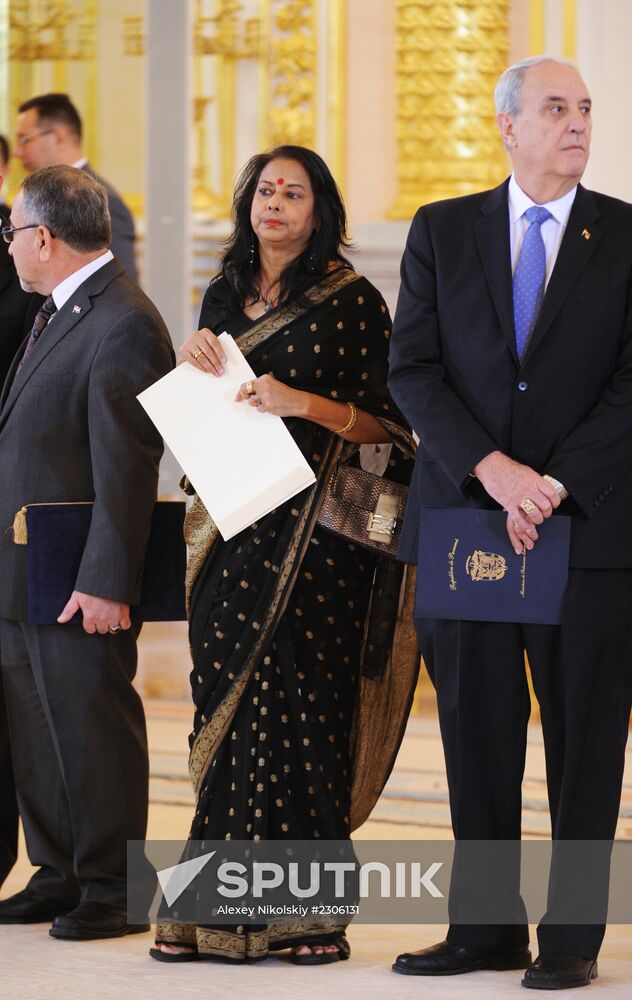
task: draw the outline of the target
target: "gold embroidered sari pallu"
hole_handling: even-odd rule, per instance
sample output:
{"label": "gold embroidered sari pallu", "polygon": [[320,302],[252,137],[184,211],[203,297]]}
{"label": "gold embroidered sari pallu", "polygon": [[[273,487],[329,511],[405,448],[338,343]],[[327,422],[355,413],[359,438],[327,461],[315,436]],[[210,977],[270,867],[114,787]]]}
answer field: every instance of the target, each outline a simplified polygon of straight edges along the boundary
{"label": "gold embroidered sari pallu", "polygon": [[[192,839],[346,839],[372,808],[392,765],[414,687],[417,659],[411,633],[405,634],[405,657],[390,656],[402,568],[315,527],[326,484],[342,454],[350,458],[357,450],[326,429],[297,419],[285,422],[317,475],[317,483],[227,542],[218,539],[198,500],[190,519],[196,525],[190,586],[190,639],[194,666],[191,676],[195,713],[189,766],[198,801],[190,835]],[[382,421],[400,448],[410,453],[413,441],[386,391],[386,365],[390,319],[381,298],[366,280],[341,268],[309,292],[310,307],[284,306],[249,326],[237,339],[257,375],[269,372],[288,385],[357,405]],[[160,926],[160,940],[195,944],[201,952],[235,958],[260,957],[282,944],[340,934],[342,927],[272,925],[254,928]],[[199,324],[238,333],[244,322],[241,314],[233,324],[216,301]],[[407,463],[394,458],[389,476],[408,475]],[[366,737],[372,731],[385,741],[372,744]],[[209,551],[200,559],[204,536]]]}

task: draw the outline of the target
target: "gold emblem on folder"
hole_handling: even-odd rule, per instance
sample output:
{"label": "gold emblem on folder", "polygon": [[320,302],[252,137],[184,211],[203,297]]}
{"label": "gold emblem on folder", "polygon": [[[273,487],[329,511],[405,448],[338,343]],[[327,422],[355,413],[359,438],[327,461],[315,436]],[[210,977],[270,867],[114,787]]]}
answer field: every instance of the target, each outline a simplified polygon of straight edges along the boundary
{"label": "gold emblem on folder", "polygon": [[507,564],[506,560],[502,555],[486,552],[480,550],[476,550],[467,558],[465,566],[466,571],[474,582],[487,581],[497,581],[502,579],[505,575],[507,571]]}

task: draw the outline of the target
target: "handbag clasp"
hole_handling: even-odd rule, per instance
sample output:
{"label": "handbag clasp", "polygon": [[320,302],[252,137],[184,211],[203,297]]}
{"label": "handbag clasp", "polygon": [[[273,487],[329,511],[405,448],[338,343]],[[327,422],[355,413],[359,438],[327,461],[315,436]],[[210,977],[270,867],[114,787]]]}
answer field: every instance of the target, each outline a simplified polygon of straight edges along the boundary
{"label": "handbag clasp", "polygon": [[397,526],[397,517],[389,517],[376,513],[372,513],[368,516],[367,523],[367,531],[376,534],[385,536],[390,540],[394,534]]}

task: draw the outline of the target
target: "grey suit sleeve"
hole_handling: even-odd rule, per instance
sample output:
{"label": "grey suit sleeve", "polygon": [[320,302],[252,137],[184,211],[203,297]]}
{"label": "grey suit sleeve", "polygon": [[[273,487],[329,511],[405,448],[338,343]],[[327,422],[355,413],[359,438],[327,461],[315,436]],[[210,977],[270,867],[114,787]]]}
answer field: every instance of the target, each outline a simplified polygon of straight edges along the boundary
{"label": "grey suit sleeve", "polygon": [[133,218],[129,210],[117,192],[108,186],[109,209],[111,218],[112,230],[112,238],[111,247],[112,251],[119,260],[130,278],[137,283],[138,275],[134,253],[135,239],[135,230]]}
{"label": "grey suit sleeve", "polygon": [[461,489],[469,474],[478,461],[498,447],[484,428],[480,425],[448,383],[441,355],[439,304],[434,250],[426,212],[422,208],[413,220],[401,266],[401,283],[390,346],[389,388],[396,403],[419,436],[422,445],[440,465],[457,488]]}
{"label": "grey suit sleeve", "polygon": [[157,488],[159,463],[163,449],[162,439],[136,399],[137,394],[168,372],[174,365],[173,353],[166,331],[151,314],[137,310],[127,314],[106,332],[94,360],[90,376],[88,425],[95,500],[90,529],[75,586],[81,592],[133,605],[139,602],[145,553]]}

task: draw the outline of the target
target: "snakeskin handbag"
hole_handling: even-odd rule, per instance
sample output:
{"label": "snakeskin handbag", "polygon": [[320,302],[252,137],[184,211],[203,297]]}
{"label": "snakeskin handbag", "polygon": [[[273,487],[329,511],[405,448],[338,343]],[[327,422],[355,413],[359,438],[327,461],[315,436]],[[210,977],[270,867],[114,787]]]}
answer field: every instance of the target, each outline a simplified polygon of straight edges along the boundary
{"label": "snakeskin handbag", "polygon": [[372,551],[392,557],[396,556],[408,492],[407,486],[391,481],[357,467],[338,465],[329,481],[318,518],[318,525],[335,534]]}

